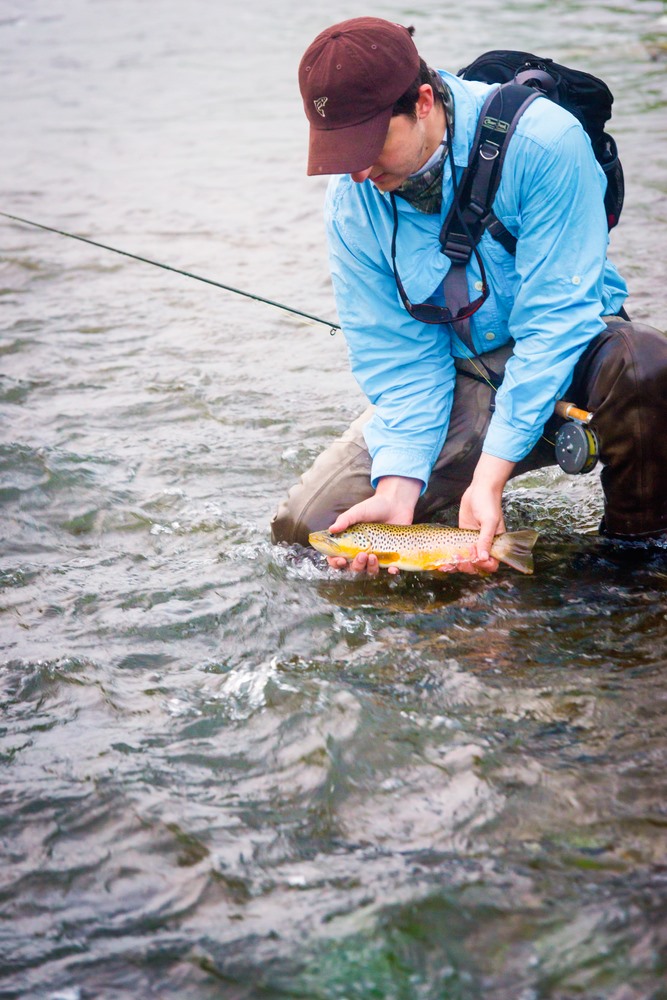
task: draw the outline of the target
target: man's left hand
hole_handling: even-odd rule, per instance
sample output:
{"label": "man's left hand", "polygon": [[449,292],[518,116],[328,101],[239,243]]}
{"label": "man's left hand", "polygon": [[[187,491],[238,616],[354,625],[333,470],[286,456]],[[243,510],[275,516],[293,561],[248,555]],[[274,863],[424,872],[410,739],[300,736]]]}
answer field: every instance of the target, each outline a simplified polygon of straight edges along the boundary
{"label": "man's left hand", "polygon": [[444,572],[458,571],[473,574],[495,572],[499,565],[498,560],[492,557],[490,553],[495,535],[506,531],[502,507],[503,489],[514,467],[514,463],[482,453],[476,467],[472,482],[462,497],[459,514],[459,528],[479,530],[480,534],[476,544],[474,553],[470,559],[444,568]]}

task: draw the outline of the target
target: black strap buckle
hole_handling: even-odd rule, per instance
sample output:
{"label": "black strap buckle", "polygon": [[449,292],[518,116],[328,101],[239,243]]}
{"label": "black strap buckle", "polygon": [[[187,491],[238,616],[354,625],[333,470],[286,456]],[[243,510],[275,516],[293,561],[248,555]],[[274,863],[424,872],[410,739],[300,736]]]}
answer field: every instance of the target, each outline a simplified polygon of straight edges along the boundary
{"label": "black strap buckle", "polygon": [[469,261],[471,257],[473,245],[472,241],[467,235],[460,233],[449,233],[447,240],[441,248],[441,252],[450,259],[453,265],[466,265]]}

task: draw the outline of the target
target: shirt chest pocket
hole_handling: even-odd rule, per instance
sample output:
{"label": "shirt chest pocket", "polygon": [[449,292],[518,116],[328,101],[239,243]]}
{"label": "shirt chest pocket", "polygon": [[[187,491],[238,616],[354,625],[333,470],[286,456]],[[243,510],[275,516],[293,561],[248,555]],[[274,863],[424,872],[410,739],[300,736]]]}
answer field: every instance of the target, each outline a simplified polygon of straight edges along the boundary
{"label": "shirt chest pocket", "polygon": [[[480,247],[485,265],[488,269],[488,280],[493,292],[498,299],[507,304],[509,310],[517,292],[519,283],[519,278],[516,268],[516,263],[514,255],[508,252],[499,241],[494,238],[486,231],[480,243]],[[504,221],[508,229],[513,228],[511,219]]]}

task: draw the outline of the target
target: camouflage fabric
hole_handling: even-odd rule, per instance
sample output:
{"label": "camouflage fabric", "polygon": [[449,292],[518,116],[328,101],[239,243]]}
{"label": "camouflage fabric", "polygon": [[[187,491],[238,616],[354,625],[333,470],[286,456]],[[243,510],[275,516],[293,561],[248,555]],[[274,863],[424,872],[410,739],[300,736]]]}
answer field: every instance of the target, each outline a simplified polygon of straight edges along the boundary
{"label": "camouflage fabric", "polygon": [[[427,170],[411,176],[396,190],[396,194],[405,199],[419,211],[425,213],[439,213],[442,205],[442,176],[448,149],[445,138],[439,146],[439,155],[437,159]],[[454,127],[454,104],[451,92],[438,73],[431,71],[434,89],[442,101],[452,135]]]}

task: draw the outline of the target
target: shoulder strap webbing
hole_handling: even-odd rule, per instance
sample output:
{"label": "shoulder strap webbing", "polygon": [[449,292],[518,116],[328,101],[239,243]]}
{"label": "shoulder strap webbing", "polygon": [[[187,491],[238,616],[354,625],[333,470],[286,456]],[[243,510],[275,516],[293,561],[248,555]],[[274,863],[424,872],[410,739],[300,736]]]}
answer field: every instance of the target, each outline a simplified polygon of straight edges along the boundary
{"label": "shoulder strap webbing", "polygon": [[[452,161],[454,196],[452,206],[443,224],[439,238],[442,252],[450,259],[451,265],[444,282],[445,302],[454,316],[470,301],[465,270],[473,251],[486,228],[497,221],[491,210],[500,179],[508,142],[514,131],[521,115],[531,102],[542,95],[531,87],[509,83],[502,85],[490,94],[482,107],[468,163],[458,185],[456,181],[454,165]],[[456,320],[457,333],[471,352],[475,354],[470,334],[469,319]]]}

